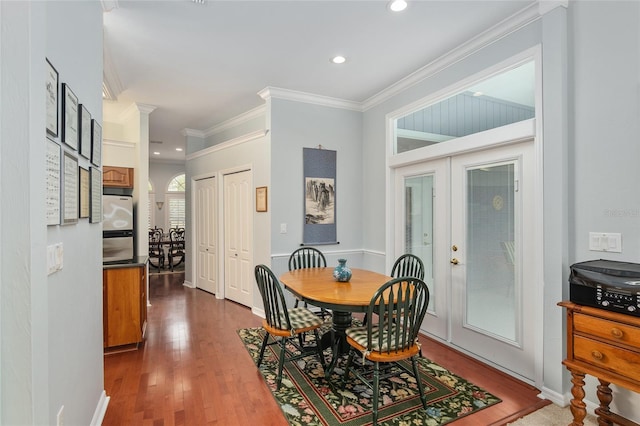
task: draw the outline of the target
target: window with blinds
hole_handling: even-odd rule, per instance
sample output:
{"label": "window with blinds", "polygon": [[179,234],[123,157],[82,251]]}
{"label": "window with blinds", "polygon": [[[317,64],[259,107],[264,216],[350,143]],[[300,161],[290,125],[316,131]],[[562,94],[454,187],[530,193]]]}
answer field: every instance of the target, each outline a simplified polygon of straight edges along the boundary
{"label": "window with blinds", "polygon": [[184,194],[167,194],[167,207],[168,221],[169,228],[185,228],[185,205]]}
{"label": "window with blinds", "polygon": [[174,177],[169,183],[167,187],[166,204],[166,212],[167,218],[166,222],[169,228],[185,228],[185,203],[184,194],[186,186],[185,181],[185,174],[181,174]]}

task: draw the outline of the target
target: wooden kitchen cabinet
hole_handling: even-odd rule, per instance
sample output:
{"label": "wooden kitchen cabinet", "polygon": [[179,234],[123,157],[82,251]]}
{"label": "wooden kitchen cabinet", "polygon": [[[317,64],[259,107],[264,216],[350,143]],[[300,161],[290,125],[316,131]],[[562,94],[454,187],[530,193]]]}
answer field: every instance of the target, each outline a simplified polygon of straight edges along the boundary
{"label": "wooden kitchen cabinet", "polygon": [[108,166],[104,165],[103,168],[103,187],[122,188],[133,188],[134,184],[134,169],[132,168],[112,166]]}
{"label": "wooden kitchen cabinet", "polygon": [[557,304],[567,309],[567,357],[563,362],[572,376],[572,391],[571,409],[574,419],[572,425],[581,426],[586,415],[586,406],[584,402],[584,379],[586,374],[598,378],[597,395],[600,405],[595,411],[602,424],[639,425],[609,410],[613,397],[612,392],[609,386],[612,383],[636,392],[640,392],[640,317],[605,310],[564,301]]}
{"label": "wooden kitchen cabinet", "polygon": [[147,316],[146,275],[146,265],[137,265],[124,267],[107,268],[103,269],[103,333],[104,347],[108,348],[139,343],[143,340]]}

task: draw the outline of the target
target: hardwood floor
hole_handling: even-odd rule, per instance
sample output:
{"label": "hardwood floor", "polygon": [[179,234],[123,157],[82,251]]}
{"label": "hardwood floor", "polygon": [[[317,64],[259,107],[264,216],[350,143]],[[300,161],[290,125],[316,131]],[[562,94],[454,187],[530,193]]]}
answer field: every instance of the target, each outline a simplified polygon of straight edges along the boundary
{"label": "hardwood floor", "polygon": [[[184,274],[150,275],[148,321],[145,341],[137,350],[105,355],[104,371],[105,391],[111,399],[102,425],[145,425],[158,426],[181,425],[191,426],[210,425],[269,425],[284,426],[288,424],[236,332],[240,328],[259,326],[262,320],[251,313],[250,309],[226,300],[218,300],[208,292],[183,287]],[[537,399],[538,390],[425,337],[421,337],[424,356],[480,386],[502,399],[501,403],[454,422],[455,426],[502,425],[550,402]]]}

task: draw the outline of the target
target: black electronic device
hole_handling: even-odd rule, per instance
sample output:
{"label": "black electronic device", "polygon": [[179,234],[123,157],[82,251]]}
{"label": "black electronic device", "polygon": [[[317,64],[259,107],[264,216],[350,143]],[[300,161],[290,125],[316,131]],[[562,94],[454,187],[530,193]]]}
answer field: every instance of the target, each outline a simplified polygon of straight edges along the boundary
{"label": "black electronic device", "polygon": [[640,264],[600,259],[572,264],[569,280],[570,284],[570,300],[575,303],[636,316],[640,316]]}

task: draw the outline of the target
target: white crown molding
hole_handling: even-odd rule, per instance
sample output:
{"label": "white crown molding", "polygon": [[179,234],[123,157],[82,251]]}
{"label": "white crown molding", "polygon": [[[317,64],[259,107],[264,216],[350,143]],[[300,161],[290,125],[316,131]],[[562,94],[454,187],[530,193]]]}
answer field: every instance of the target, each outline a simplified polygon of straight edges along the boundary
{"label": "white crown molding", "polygon": [[540,18],[541,14],[540,2],[536,2],[509,17],[442,56],[366,100],[362,103],[364,111],[376,106],[407,89],[469,56],[472,54],[530,23]]}
{"label": "white crown molding", "polygon": [[207,137],[221,132],[228,129],[235,127],[253,119],[260,116],[265,114],[266,110],[266,105],[261,105],[248,111],[207,129],[202,132],[204,136],[202,137]]}
{"label": "white crown molding", "polygon": [[114,9],[119,8],[119,4],[118,0],[101,0],[101,4],[103,9],[103,12],[107,13]]}
{"label": "white crown molding", "polygon": [[106,38],[103,43],[103,90],[106,100],[117,100],[118,96],[122,93],[124,89],[118,75],[112,60],[109,47]]}
{"label": "white crown molding", "polygon": [[548,13],[554,9],[560,7],[568,8],[568,0],[539,0],[538,2],[540,15],[544,15]]}
{"label": "white crown molding", "polygon": [[222,150],[263,137],[267,134],[268,130],[258,130],[260,131],[251,132],[236,138],[231,139],[227,141],[217,144],[205,149],[193,153],[186,156],[187,161],[216,152]]}
{"label": "white crown molding", "polygon": [[137,144],[133,142],[116,140],[107,139],[103,139],[103,145],[116,147],[127,148],[135,148]]}
{"label": "white crown molding", "polygon": [[205,137],[205,132],[195,129],[185,128],[181,130],[181,134],[186,137],[186,136],[202,138],[203,140]]}
{"label": "white crown molding", "polygon": [[135,113],[140,113],[149,114],[154,111],[158,107],[151,105],[145,104],[133,102],[133,103],[119,114],[118,118],[118,122],[123,122],[131,118],[131,115]]}
{"label": "white crown molding", "polygon": [[140,103],[136,103],[135,105],[137,106],[139,112],[140,112],[144,114],[149,114],[153,112],[157,107],[153,105]]}
{"label": "white crown molding", "polygon": [[363,112],[362,103],[354,101],[345,100],[336,98],[308,93],[268,86],[264,89],[258,92],[259,96],[266,100],[270,98],[276,98],[330,107],[357,111]]}
{"label": "white crown molding", "polygon": [[160,159],[156,158],[152,159],[150,157],[149,162],[149,164],[154,164],[175,165],[183,165],[183,167],[185,163],[185,159]]}

